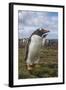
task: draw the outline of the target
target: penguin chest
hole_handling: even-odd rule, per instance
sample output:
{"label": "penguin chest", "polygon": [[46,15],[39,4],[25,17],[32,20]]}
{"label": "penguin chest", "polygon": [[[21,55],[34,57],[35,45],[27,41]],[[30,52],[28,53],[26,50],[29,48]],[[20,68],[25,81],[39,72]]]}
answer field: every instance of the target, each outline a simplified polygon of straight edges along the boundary
{"label": "penguin chest", "polygon": [[30,57],[35,58],[33,57],[37,56],[40,50],[42,43],[42,38],[39,36],[35,35],[33,36],[32,36],[30,45],[29,46],[29,53]]}

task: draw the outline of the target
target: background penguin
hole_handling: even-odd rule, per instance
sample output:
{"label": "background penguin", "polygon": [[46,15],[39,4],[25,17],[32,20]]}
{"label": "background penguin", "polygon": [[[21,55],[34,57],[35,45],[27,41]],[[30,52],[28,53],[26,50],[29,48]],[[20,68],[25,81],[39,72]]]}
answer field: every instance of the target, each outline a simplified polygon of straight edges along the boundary
{"label": "background penguin", "polygon": [[37,59],[39,55],[40,49],[42,45],[43,39],[45,42],[45,39],[47,35],[47,33],[50,31],[46,30],[45,31],[42,27],[42,29],[38,29],[32,33],[28,41],[26,48],[26,54],[25,59],[27,64],[27,68],[28,70],[32,70],[34,63],[38,61],[38,59]]}

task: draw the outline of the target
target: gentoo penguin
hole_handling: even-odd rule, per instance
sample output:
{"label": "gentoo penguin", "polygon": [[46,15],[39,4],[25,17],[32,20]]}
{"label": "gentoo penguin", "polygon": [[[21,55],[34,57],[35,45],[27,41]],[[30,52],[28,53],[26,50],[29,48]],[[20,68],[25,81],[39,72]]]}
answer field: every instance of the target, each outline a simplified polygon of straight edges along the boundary
{"label": "gentoo penguin", "polygon": [[32,70],[33,67],[32,67],[35,63],[36,62],[38,61],[38,57],[39,55],[40,49],[42,45],[43,39],[45,42],[45,39],[47,35],[47,34],[49,31],[42,28],[41,29],[37,29],[37,30],[33,32],[29,38],[26,48],[26,54],[25,61],[26,59],[27,68],[29,71]]}

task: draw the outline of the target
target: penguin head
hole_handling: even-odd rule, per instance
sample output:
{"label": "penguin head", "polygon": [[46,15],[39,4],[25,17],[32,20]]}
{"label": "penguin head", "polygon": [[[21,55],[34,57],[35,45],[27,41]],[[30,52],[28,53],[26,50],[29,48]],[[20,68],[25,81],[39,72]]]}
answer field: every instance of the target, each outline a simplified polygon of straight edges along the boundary
{"label": "penguin head", "polygon": [[47,36],[49,34],[47,33],[51,31],[47,30],[46,30],[42,28],[39,29],[39,30],[42,35],[43,38]]}
{"label": "penguin head", "polygon": [[40,28],[36,30],[30,35],[32,36],[33,35],[37,35],[43,38],[47,36],[49,34],[47,33],[51,31],[47,30],[46,30],[42,28]]}

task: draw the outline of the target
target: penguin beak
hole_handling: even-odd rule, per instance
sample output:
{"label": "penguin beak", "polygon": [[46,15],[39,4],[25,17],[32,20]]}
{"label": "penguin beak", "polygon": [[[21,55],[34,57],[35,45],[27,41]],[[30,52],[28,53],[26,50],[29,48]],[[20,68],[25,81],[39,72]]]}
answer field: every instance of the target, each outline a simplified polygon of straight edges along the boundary
{"label": "penguin beak", "polygon": [[46,32],[51,32],[49,30]]}
{"label": "penguin beak", "polygon": [[51,31],[47,30],[45,32],[47,33]]}

